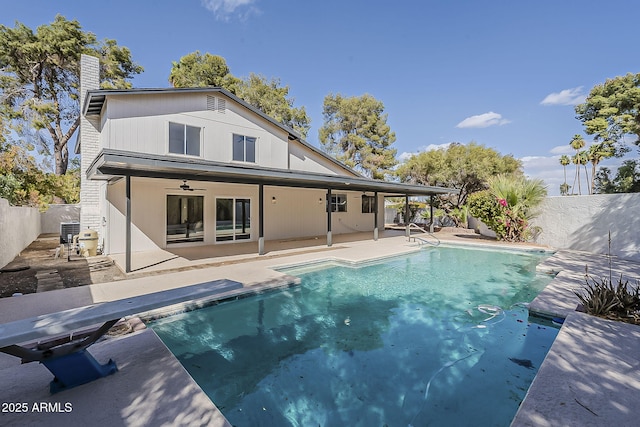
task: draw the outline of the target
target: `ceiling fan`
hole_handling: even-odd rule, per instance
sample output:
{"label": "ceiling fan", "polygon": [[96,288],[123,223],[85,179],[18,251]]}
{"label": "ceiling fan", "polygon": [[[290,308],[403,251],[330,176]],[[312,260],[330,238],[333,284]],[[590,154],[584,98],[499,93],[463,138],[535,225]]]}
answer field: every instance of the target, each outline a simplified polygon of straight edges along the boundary
{"label": "ceiling fan", "polygon": [[171,190],[180,189],[184,191],[205,191],[205,189],[203,188],[193,188],[189,185],[187,184],[187,180],[183,180],[183,183],[176,188],[165,188]]}

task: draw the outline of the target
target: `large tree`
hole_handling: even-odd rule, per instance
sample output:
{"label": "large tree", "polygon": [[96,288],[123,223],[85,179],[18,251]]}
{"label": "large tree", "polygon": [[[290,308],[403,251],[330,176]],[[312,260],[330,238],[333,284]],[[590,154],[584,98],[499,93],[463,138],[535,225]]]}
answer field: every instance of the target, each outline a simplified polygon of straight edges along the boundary
{"label": "large tree", "polygon": [[446,201],[453,208],[459,208],[464,205],[469,194],[488,188],[488,178],[500,174],[509,174],[522,175],[522,163],[511,155],[503,155],[491,148],[472,142],[468,144],[452,143],[446,148],[426,151],[413,155],[397,168],[396,173],[401,181],[431,186],[442,186],[461,190],[458,194]]}
{"label": "large tree", "polygon": [[614,153],[621,156],[627,149],[622,138],[626,135],[635,135],[637,139],[633,142],[640,147],[640,74],[629,73],[624,76],[615,77],[593,87],[584,103],[577,105],[575,109],[578,118],[583,124],[587,134],[592,135],[597,142],[614,145],[616,149]]}
{"label": "large tree", "polygon": [[226,89],[232,89],[239,79],[235,78],[230,74],[230,70],[224,58],[220,56],[208,53],[202,54],[197,50],[180,58],[181,60],[172,62],[172,67],[169,77],[169,81],[173,87],[204,87],[209,86],[218,87],[222,87]]}
{"label": "large tree", "polygon": [[395,157],[397,150],[391,147],[397,138],[387,123],[387,116],[384,112],[384,104],[368,94],[358,97],[344,97],[339,94],[330,94],[325,97],[323,111],[324,123],[319,132],[319,139],[324,149],[349,166],[374,179],[382,179],[397,163]]}
{"label": "large tree", "polygon": [[173,62],[169,78],[169,82],[175,87],[201,87],[210,86],[224,88],[279,122],[291,128],[303,136],[307,136],[310,126],[310,119],[307,114],[304,107],[294,107],[294,99],[289,96],[289,86],[281,86],[280,80],[275,78],[269,79],[259,74],[251,73],[248,77],[241,79],[233,76],[223,57],[208,53],[202,54],[197,51],[181,57],[178,62]]}
{"label": "large tree", "polygon": [[52,23],[40,26],[34,31],[18,21],[13,29],[0,24],[0,102],[3,114],[11,120],[12,127],[29,147],[36,147],[43,154],[53,154],[56,174],[61,175],[66,172],[68,164],[68,143],[79,125],[79,71],[80,54],[85,53],[99,57],[101,61],[100,77],[102,88],[127,88],[131,86],[127,80],[143,69],[132,61],[129,49],[120,46],[113,40],[98,41],[94,34],[82,30],[78,20],[70,21],[58,14]]}
{"label": "large tree", "polygon": [[587,157],[588,161],[592,163],[592,172],[590,184],[590,193],[595,195],[595,187],[596,169],[601,160],[608,158],[613,156],[614,147],[609,144],[603,142],[599,142],[594,144],[590,146],[587,152]]}
{"label": "large tree", "polygon": [[612,180],[611,175],[611,170],[606,167],[601,167],[598,172],[595,179],[595,187],[597,193],[625,193],[640,192],[640,160],[625,160],[617,170],[616,175]]}
{"label": "large tree", "polygon": [[264,76],[252,73],[248,77],[238,82],[235,88],[235,94],[243,100],[256,107],[275,120],[288,126],[306,138],[310,127],[310,120],[304,107],[297,108],[293,105],[294,99],[289,97],[289,86],[281,86],[280,80],[274,78],[268,79]]}

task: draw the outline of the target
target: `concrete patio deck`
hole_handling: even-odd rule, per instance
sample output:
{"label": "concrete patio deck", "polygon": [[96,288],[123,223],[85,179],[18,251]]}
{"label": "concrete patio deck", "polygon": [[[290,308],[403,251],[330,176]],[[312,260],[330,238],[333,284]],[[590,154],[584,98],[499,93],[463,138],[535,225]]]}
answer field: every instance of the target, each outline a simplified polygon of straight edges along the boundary
{"label": "concrete patio deck", "polygon": [[[633,402],[640,400],[640,379],[636,373],[639,363],[637,355],[640,348],[640,327],[616,323],[574,312],[577,301],[572,291],[583,283],[585,263],[589,265],[589,272],[597,276],[608,275],[608,262],[605,256],[560,250],[539,267],[540,271],[562,271],[531,305],[533,311],[567,318],[511,426],[604,425],[635,425],[640,412],[634,409]],[[228,425],[199,387],[195,390],[191,379],[151,330],[96,344],[89,349],[99,361],[113,356],[121,370],[109,377],[48,397],[48,383],[51,378],[44,367],[36,364],[20,365],[17,359],[0,354],[0,383],[7,385],[0,390],[0,402],[72,402],[74,410],[69,413],[0,414],[0,425],[49,425],[60,422],[70,426],[86,425],[98,421],[100,425]],[[337,242],[329,250],[320,241],[318,245],[306,244],[296,248],[271,249],[267,255],[243,254],[228,255],[224,260],[183,256],[182,265],[163,271],[156,265],[125,280],[18,297],[0,299],[0,323],[55,311],[223,278],[241,282],[245,286],[240,292],[250,292],[275,286],[290,286],[296,280],[272,268],[277,266],[309,263],[322,259],[340,259],[349,262],[359,262],[416,251],[418,247],[407,243],[402,233],[394,236],[390,234],[376,242],[371,239]],[[514,246],[439,233],[437,238],[447,243],[510,248]],[[640,278],[640,265],[620,261],[614,263],[614,279],[619,271]],[[137,348],[144,354],[139,360],[133,356]],[[166,398],[171,402],[171,408],[164,404]],[[519,246],[533,250],[540,247]]]}
{"label": "concrete patio deck", "polygon": [[[555,279],[536,297],[529,307],[530,313],[565,319],[559,333],[550,349],[510,427],[601,426],[637,426],[640,415],[637,405],[640,396],[640,326],[607,320],[575,311],[579,301],[574,293],[585,285],[585,270],[593,278],[609,278],[609,260],[606,256],[574,251],[559,251],[538,266],[538,271],[559,272]],[[615,284],[621,276],[633,284],[640,276],[640,263],[611,258],[611,276]]]}

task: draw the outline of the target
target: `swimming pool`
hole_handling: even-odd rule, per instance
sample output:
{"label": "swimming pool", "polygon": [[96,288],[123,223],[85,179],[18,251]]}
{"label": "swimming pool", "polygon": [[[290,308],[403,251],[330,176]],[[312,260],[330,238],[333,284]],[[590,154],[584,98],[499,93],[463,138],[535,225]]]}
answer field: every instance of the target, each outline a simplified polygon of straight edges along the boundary
{"label": "swimming pool", "polygon": [[552,326],[530,322],[523,303],[530,302],[552,278],[534,273],[536,264],[548,255],[528,253],[440,247],[357,267],[328,264],[294,268],[286,271],[302,278],[301,285],[162,319],[149,324],[233,425],[244,426],[336,426],[509,425],[558,331]]}

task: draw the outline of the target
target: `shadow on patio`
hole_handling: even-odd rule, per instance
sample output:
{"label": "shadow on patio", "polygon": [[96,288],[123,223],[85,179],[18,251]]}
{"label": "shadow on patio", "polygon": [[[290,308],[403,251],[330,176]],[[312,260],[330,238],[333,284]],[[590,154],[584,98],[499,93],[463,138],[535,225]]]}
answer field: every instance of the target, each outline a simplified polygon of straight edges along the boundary
{"label": "shadow on patio", "polygon": [[[195,246],[187,247],[171,247],[165,250],[160,248],[150,251],[132,252],[132,271],[129,275],[156,273],[154,272],[182,271],[197,268],[202,268],[244,262],[259,259],[265,259],[305,253],[329,251],[340,248],[353,242],[373,241],[373,232],[358,232],[345,234],[333,235],[333,246],[327,248],[325,235],[301,239],[277,240],[265,241],[265,255],[258,255],[258,242],[254,242]],[[405,235],[405,230],[386,230],[380,232],[379,239],[391,238]],[[123,272],[126,258],[124,253],[119,253],[109,255]]]}

